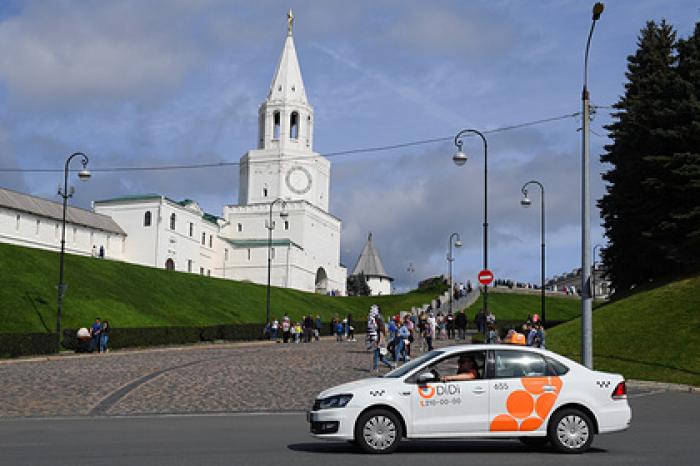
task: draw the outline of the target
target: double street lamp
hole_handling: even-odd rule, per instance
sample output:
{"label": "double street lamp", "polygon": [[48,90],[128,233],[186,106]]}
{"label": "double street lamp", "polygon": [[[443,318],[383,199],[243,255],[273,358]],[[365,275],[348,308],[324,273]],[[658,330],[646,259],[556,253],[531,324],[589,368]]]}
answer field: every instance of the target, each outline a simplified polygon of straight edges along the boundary
{"label": "double street lamp", "polygon": [[272,259],[271,255],[272,241],[272,232],[274,228],[274,223],[272,218],[273,208],[275,204],[280,203],[282,208],[280,215],[281,218],[285,218],[289,215],[286,211],[286,201],[281,198],[277,198],[269,205],[269,220],[266,226],[268,230],[268,249],[267,272],[266,306],[266,326],[270,321],[270,298],[271,276],[271,265]]}
{"label": "double street lamp", "polygon": [[[469,157],[463,152],[463,136],[470,133],[478,135],[482,139],[484,148],[484,200],[483,223],[483,269],[488,270],[488,175],[488,145],[485,136],[480,132],[474,129],[466,129],[461,131],[455,136],[454,143],[458,150],[453,156],[453,162],[458,166],[463,166]],[[486,284],[483,288],[483,309],[486,314],[488,311],[488,287]]]}
{"label": "double street lamp", "polygon": [[458,248],[462,246],[460,235],[457,233],[452,233],[449,238],[448,251],[447,257],[448,265],[449,289],[449,312],[452,313],[452,305],[454,290],[452,275],[452,264],[455,260],[453,256],[453,246]]}
{"label": "double street lamp", "polygon": [[75,191],[74,187],[68,185],[68,176],[70,163],[75,157],[80,157],[83,168],[78,174],[80,181],[87,181],[91,175],[87,168],[88,158],[83,152],[77,152],[70,155],[65,163],[64,172],[64,184],[62,189],[59,184],[58,194],[63,198],[61,246],[59,257],[59,279],[57,297],[57,312],[56,331],[58,340],[57,351],[60,352],[61,334],[61,325],[63,298],[67,287],[64,281],[65,232],[66,230],[66,219],[68,199],[72,197]]}
{"label": "double street lamp", "polygon": [[588,56],[592,37],[596,23],[599,19],[604,9],[604,5],[599,2],[594,5],[592,12],[592,21],[585,49],[582,97],[582,197],[582,207],[581,211],[582,219],[582,255],[581,278],[582,308],[582,335],[581,342],[582,364],[589,368],[593,369],[592,328],[592,298],[590,278],[591,266],[590,221],[589,156],[589,138],[590,98],[587,86]]}
{"label": "double street lamp", "polygon": [[542,323],[546,323],[545,292],[545,193],[544,186],[539,181],[531,180],[524,184],[521,189],[523,196],[521,200],[521,205],[524,207],[528,207],[533,203],[528,196],[527,187],[532,184],[539,186],[541,193],[541,281],[540,285],[541,289],[541,317]]}

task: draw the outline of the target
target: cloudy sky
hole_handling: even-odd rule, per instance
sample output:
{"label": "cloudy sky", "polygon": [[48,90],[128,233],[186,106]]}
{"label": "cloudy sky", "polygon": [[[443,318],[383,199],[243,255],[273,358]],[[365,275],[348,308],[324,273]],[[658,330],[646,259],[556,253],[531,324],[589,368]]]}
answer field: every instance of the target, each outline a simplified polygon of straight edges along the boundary
{"label": "cloudy sky", "polygon": [[[452,136],[465,127],[487,130],[579,112],[583,54],[593,1],[339,1],[123,0],[1,1],[0,12],[0,168],[61,168],[68,154],[81,149],[89,155],[91,168],[234,162],[256,143],[257,107],[265,98],[286,34],[286,11],[294,8],[296,45],[308,96],[315,109],[315,151],[326,153]],[[450,140],[386,151],[332,157],[331,213],[343,219],[342,262],[352,269],[369,231],[399,289],[423,277],[445,272],[449,233],[460,232],[465,246],[456,252],[455,278],[475,280],[482,256],[483,153],[480,141],[469,137],[464,150],[472,156],[465,166],[456,168],[450,159],[455,147]],[[539,209],[520,207],[520,187],[531,178],[543,182],[547,191],[548,276],[580,266],[580,118],[566,118],[555,122],[489,134],[489,175],[490,266],[499,277],[537,282],[539,275]],[[626,56],[635,51],[637,34],[648,19],[666,19],[686,37],[700,17],[696,0],[609,0],[592,42],[589,80],[593,104],[604,106],[614,103],[623,90]],[[213,214],[221,214],[223,205],[237,203],[238,167],[181,171],[96,173],[90,183],[80,184],[73,202],[87,208],[92,200],[127,194],[159,192],[175,199],[192,198]],[[0,186],[54,199],[61,173],[0,173]],[[610,119],[602,108],[592,121],[592,192],[597,200],[605,190],[598,174],[606,170],[597,160],[607,139],[603,126]],[[594,208],[592,242],[603,242],[598,211]],[[411,276],[406,269],[411,262],[417,270]],[[538,207],[539,194],[530,195]]]}

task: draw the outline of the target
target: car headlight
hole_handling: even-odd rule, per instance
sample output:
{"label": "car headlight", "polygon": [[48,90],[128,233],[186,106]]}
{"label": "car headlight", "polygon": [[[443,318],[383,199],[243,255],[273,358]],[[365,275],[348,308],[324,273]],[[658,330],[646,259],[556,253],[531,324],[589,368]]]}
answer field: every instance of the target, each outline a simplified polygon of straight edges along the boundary
{"label": "car headlight", "polygon": [[324,409],[341,408],[346,406],[352,398],[354,396],[350,394],[344,394],[342,395],[336,395],[321,399],[318,404],[318,409]]}

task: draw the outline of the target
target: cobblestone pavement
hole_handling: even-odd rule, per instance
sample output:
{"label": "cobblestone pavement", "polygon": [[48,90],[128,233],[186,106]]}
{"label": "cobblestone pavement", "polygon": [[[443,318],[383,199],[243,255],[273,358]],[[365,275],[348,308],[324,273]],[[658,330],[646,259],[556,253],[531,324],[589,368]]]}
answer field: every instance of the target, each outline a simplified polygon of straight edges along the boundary
{"label": "cobblestone pavement", "polygon": [[193,413],[306,410],[317,393],[331,386],[369,376],[371,356],[365,349],[364,339],[356,342],[338,342],[327,340],[305,344],[284,344],[214,345],[146,351],[119,352],[0,363],[0,417],[125,415],[167,413]]}

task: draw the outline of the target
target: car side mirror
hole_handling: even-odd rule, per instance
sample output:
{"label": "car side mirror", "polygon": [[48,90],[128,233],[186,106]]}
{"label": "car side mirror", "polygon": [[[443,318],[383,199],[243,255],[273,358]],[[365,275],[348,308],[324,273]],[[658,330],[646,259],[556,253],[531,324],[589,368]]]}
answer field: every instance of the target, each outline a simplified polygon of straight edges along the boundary
{"label": "car side mirror", "polygon": [[433,373],[429,372],[425,372],[420,374],[417,379],[417,384],[422,385],[426,384],[427,383],[435,381],[435,377]]}

